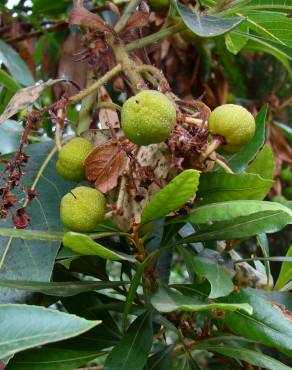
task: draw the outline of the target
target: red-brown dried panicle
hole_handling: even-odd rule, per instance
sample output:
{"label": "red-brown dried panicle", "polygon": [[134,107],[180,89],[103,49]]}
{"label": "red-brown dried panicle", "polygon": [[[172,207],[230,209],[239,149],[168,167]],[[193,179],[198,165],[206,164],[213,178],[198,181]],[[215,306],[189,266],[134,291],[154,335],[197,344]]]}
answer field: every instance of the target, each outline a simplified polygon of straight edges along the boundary
{"label": "red-brown dried panicle", "polygon": [[113,189],[117,186],[119,177],[122,175],[126,167],[128,160],[128,156],[127,151],[131,152],[133,150],[134,146],[124,139],[116,140],[115,138],[97,146],[88,156],[85,161],[85,175],[88,180],[94,182],[97,189],[102,192],[105,193]]}
{"label": "red-brown dried panicle", "polygon": [[27,213],[25,208],[18,208],[12,218],[14,224],[17,229],[23,229],[27,227],[29,223],[30,219],[30,217]]}
{"label": "red-brown dried panicle", "polygon": [[85,27],[91,30],[103,32],[105,31],[109,32],[113,32],[110,26],[106,24],[106,22],[99,16],[87,10],[83,7],[82,6],[78,6],[72,10],[69,16],[68,23]]}

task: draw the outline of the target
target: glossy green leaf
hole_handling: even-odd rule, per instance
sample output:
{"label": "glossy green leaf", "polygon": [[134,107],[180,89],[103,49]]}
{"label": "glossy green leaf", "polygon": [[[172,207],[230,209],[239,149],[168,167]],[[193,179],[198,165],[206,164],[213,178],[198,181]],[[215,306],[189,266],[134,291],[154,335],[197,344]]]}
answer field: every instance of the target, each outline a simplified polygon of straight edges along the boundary
{"label": "glossy green leaf", "polygon": [[232,174],[217,172],[212,172],[208,173],[201,174],[199,189],[197,194],[201,204],[234,200],[262,200],[268,193],[274,182],[268,179],[264,179],[257,174],[245,173]]}
{"label": "glossy green leaf", "polygon": [[113,349],[106,360],[104,368],[106,370],[142,370],[147,360],[148,355],[151,349],[153,332],[152,325],[152,311],[149,311],[135,319],[122,339]]}
{"label": "glossy green leaf", "polygon": [[231,220],[238,217],[251,215],[259,212],[272,211],[280,211],[292,217],[292,211],[288,208],[281,204],[276,202],[265,201],[245,200],[238,200],[236,201],[232,201],[213,203],[198,207],[193,209],[191,213],[187,216],[177,217],[170,221],[173,223],[184,223],[188,222],[192,224],[205,224],[210,222],[227,221]]}
{"label": "glossy green leaf", "polygon": [[8,366],[7,370],[68,370],[76,369],[84,365],[98,357],[100,353],[96,351],[91,351],[49,347],[47,348],[42,348],[30,350],[20,353],[13,357]]}
{"label": "glossy green leaf", "polygon": [[132,262],[136,262],[135,257],[119,252],[117,252],[107,248],[96,242],[87,235],[74,232],[66,232],[63,238],[63,245],[68,248],[72,249],[72,250],[81,254],[88,255],[95,255],[105,259],[112,260],[127,260]]}
{"label": "glossy green leaf", "polygon": [[[292,262],[290,262],[286,261],[288,262],[283,262],[281,268],[277,281],[274,288],[275,290],[279,290],[285,286],[292,278]],[[291,246],[288,251],[286,255],[288,257],[292,257],[292,246]]]}
{"label": "glossy green leaf", "polygon": [[[225,356],[233,358],[237,360],[241,360],[253,365],[258,366],[265,369],[274,370],[287,370],[292,369],[279,361],[275,359],[260,352],[245,348],[241,347],[233,346],[224,344],[224,346],[217,346],[211,345],[206,348],[208,351],[218,353]],[[204,346],[200,346],[200,343],[198,343],[197,349],[205,349]]]}
{"label": "glossy green leaf", "polygon": [[[246,37],[239,35],[233,32],[228,32],[225,36],[225,43],[227,48],[231,53],[236,54],[245,46],[248,41]],[[247,23],[244,20],[237,28],[237,30],[239,30],[244,33],[248,33],[249,28]]]}
{"label": "glossy green leaf", "polygon": [[241,172],[245,169],[249,162],[253,160],[260,149],[263,145],[265,140],[265,123],[267,112],[267,107],[262,107],[255,119],[256,123],[256,129],[255,134],[251,141],[240,151],[234,154],[228,158],[228,164],[231,169],[235,172]]}
{"label": "glossy green leaf", "polygon": [[250,173],[254,173],[257,174],[262,177],[262,178],[271,180],[273,179],[274,169],[274,162],[272,149],[266,143],[263,148],[260,151],[252,163],[247,167],[246,172]]}
{"label": "glossy green leaf", "polygon": [[0,325],[0,358],[37,346],[58,341],[76,336],[98,325],[101,321],[89,321],[82,318],[55,310],[49,309],[43,307],[13,304],[0,305],[0,314],[1,318]]}
{"label": "glossy green leaf", "polygon": [[1,155],[11,153],[17,150],[19,146],[20,139],[23,131],[21,124],[13,120],[6,120],[0,124],[0,151]]}
{"label": "glossy green leaf", "polygon": [[273,307],[273,304],[259,296],[256,290],[247,289],[243,289],[238,293],[234,293],[224,301],[231,303],[247,303],[252,306],[254,311],[252,315],[248,315],[244,312],[227,312],[224,321],[228,328],[237,335],[257,341],[266,345],[274,347],[287,354],[292,353],[292,323],[287,319],[281,311],[278,306]]}
{"label": "glossy green leaf", "polygon": [[221,35],[231,30],[240,24],[244,19],[244,17],[223,18],[223,17],[212,16],[201,13],[193,12],[188,8],[179,2],[177,2],[177,8],[180,15],[182,19],[185,24],[192,32],[201,37],[209,38]]}
{"label": "glossy green leaf", "polygon": [[168,370],[172,368],[172,357],[173,345],[168,345],[165,349],[158,352],[148,358],[147,364],[145,370]]}
{"label": "glossy green leaf", "polygon": [[2,40],[0,40],[0,59],[8,70],[14,79],[19,83],[24,86],[28,86],[34,84],[34,80],[30,71],[26,64],[17,52],[9,45]]}
{"label": "glossy green leaf", "polygon": [[[25,186],[30,188],[35,181],[36,190],[40,195],[29,205],[28,212],[31,218],[30,224],[26,230],[16,230],[11,222],[5,222],[0,219],[0,228],[5,227],[6,232],[9,227],[11,231],[23,231],[28,233],[32,230],[36,230],[44,232],[52,233],[63,231],[63,227],[60,221],[59,214],[59,205],[62,196],[74,187],[75,183],[64,180],[55,170],[56,156],[53,142],[42,143],[30,145],[25,148],[25,152],[31,157],[26,167],[26,174],[22,179]],[[59,236],[55,235],[53,239],[47,239],[42,241],[21,239],[14,234],[9,237],[0,236],[0,279],[7,280],[18,280],[49,281],[57,253],[60,246]],[[0,288],[0,303],[17,302],[29,302],[32,293],[5,288]]]}
{"label": "glossy green leaf", "polygon": [[128,282],[118,281],[83,281],[61,282],[38,282],[32,281],[10,280],[0,280],[0,287],[4,287],[24,290],[32,292],[37,292],[42,293],[47,295],[65,297],[72,296],[87,291],[107,289],[129,284]]}
{"label": "glossy green leaf", "polygon": [[0,69],[0,85],[4,86],[13,93],[14,93],[22,87],[7,73],[7,72],[2,69]]}
{"label": "glossy green leaf", "polygon": [[243,303],[235,303],[229,304],[213,302],[214,303],[202,303],[201,300],[188,296],[185,296],[178,292],[168,288],[164,287],[160,287],[152,297],[151,301],[154,307],[160,312],[184,311],[193,312],[210,310],[217,309],[223,311],[230,311],[243,310],[248,314],[252,314],[252,308],[249,304]]}
{"label": "glossy green leaf", "polygon": [[195,255],[191,254],[188,250],[182,247],[183,248],[179,248],[179,252],[184,258],[189,267],[195,274],[201,278],[205,278],[209,281],[211,288],[209,298],[215,298],[228,295],[230,293],[234,290],[234,288],[230,274],[224,269],[224,266],[220,265],[217,260],[208,257],[203,255]]}
{"label": "glossy green leaf", "polygon": [[[273,285],[273,284],[270,283],[272,277],[271,272],[270,265],[270,261],[268,260],[269,256],[270,256],[269,247],[269,242],[266,234],[264,233],[262,234],[257,235],[257,240],[258,244],[261,249],[263,256],[268,259],[266,260],[264,261],[266,277],[267,277],[267,287],[269,287]],[[256,261],[255,263],[258,262],[260,261]]]}
{"label": "glossy green leaf", "polygon": [[184,204],[193,197],[197,190],[198,187],[200,172],[195,170],[189,169],[182,172],[173,179],[161,190],[153,196],[153,197],[143,210],[141,216],[141,222],[144,223],[157,219],[170,213],[171,212],[176,210]]}
{"label": "glossy green leaf", "polygon": [[292,217],[281,211],[268,211],[264,212],[259,212],[251,215],[234,218],[234,220],[218,222],[212,225],[207,225],[199,231],[187,237],[177,241],[177,244],[192,243],[201,241],[216,240],[228,240],[248,237],[262,233],[272,233],[280,230],[285,226],[292,223]]}

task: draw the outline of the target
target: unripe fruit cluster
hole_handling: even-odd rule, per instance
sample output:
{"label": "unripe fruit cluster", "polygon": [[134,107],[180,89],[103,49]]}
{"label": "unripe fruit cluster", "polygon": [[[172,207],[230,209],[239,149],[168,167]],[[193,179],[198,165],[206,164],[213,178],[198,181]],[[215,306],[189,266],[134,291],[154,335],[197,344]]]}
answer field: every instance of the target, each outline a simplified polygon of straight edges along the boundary
{"label": "unripe fruit cluster", "polygon": [[230,104],[225,104],[214,109],[211,113],[209,117],[208,126],[211,133],[215,135],[219,135],[223,137],[227,144],[223,146],[225,150],[231,152],[238,152],[251,140],[254,135],[255,131],[255,120],[251,113],[243,107],[238,105]]}
{"label": "unripe fruit cluster", "polygon": [[95,230],[99,223],[100,223],[104,220],[106,203],[104,195],[102,193],[95,189],[83,186],[75,188],[64,196],[61,201],[60,210],[60,217],[64,226],[70,230],[80,232],[91,232]]}

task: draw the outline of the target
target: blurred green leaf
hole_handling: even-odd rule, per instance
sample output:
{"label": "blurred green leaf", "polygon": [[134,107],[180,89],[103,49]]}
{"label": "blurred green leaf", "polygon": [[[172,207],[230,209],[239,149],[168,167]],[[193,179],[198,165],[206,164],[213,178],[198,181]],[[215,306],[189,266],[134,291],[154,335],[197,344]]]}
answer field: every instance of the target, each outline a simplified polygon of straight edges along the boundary
{"label": "blurred green leaf", "polygon": [[199,231],[187,237],[177,241],[177,244],[192,243],[201,241],[216,240],[228,240],[248,237],[262,233],[272,233],[280,230],[285,226],[292,223],[292,217],[285,212],[280,211],[274,211],[258,212],[251,215],[234,218],[233,220],[218,222],[211,225],[207,225]]}
{"label": "blurred green leaf", "polygon": [[99,290],[116,287],[124,285],[129,284],[129,282],[117,281],[83,281],[61,282],[37,282],[33,281],[11,280],[0,280],[0,286],[5,287],[24,290],[34,292],[39,292],[48,295],[66,297],[78,294],[83,292],[95,290]]}
{"label": "blurred green leaf", "polygon": [[265,123],[267,111],[267,107],[262,107],[255,119],[256,125],[256,131],[254,136],[250,142],[239,152],[234,154],[228,158],[228,164],[231,169],[235,172],[241,172],[245,169],[249,162],[253,160],[260,149],[263,145],[265,140]]}
{"label": "blurred green leaf", "polygon": [[51,343],[78,335],[92,328],[100,323],[100,321],[89,321],[82,318],[55,310],[49,309],[43,307],[12,304],[0,305],[0,314],[1,318],[0,325],[0,358],[2,358],[23,350],[47,343]]}
{"label": "blurred green leaf", "polygon": [[96,351],[90,351],[74,349],[67,349],[52,347],[46,348],[39,348],[31,350],[26,351],[22,353],[15,355],[8,365],[7,370],[41,370],[62,370],[70,370],[78,368],[83,365],[84,365],[98,357],[100,353]]}
{"label": "blurred green leaf", "polygon": [[123,253],[114,251],[109,249],[94,241],[91,237],[87,235],[74,232],[66,232],[63,238],[63,245],[68,248],[72,249],[72,250],[82,254],[89,255],[93,255],[101,257],[105,259],[112,260],[127,260],[132,262],[136,262],[136,260],[133,256],[127,255]]}
{"label": "blurred green leaf", "polygon": [[268,193],[274,182],[263,178],[256,174],[246,173],[234,174],[213,172],[211,173],[203,173],[200,178],[200,182],[199,189],[197,194],[201,204],[234,200],[262,200]]}
{"label": "blurred green leaf", "polygon": [[264,146],[259,152],[256,157],[251,164],[247,167],[246,172],[250,173],[254,173],[257,174],[262,177],[262,178],[271,180],[273,179],[274,169],[274,161],[273,154],[272,150],[269,145],[265,144]]}
{"label": "blurred green leaf", "polygon": [[0,40],[0,59],[5,66],[8,70],[15,81],[24,86],[28,86],[34,84],[34,80],[30,71],[26,64],[16,51],[9,45],[2,40]]}
{"label": "blurred green leaf", "polygon": [[0,151],[1,155],[2,155],[14,152],[19,148],[20,140],[23,130],[22,125],[17,122],[13,120],[6,120],[0,124]]}
{"label": "blurred green leaf", "polygon": [[231,304],[219,303],[215,302],[211,303],[206,302],[205,304],[195,298],[189,296],[185,296],[178,292],[173,290],[166,287],[160,287],[152,297],[151,301],[153,305],[157,310],[161,312],[184,311],[194,312],[201,311],[217,309],[223,311],[231,311],[242,310],[250,314],[252,313],[252,309],[250,305],[245,303],[237,303]]}
{"label": "blurred green leaf", "polygon": [[[225,43],[228,50],[230,52],[236,55],[246,44],[248,40],[246,37],[237,34],[231,31],[232,32],[228,32],[225,36]],[[235,28],[243,33],[248,33],[249,29],[248,25],[246,21],[245,21],[240,24],[240,25]]]}
{"label": "blurred green leaf", "polygon": [[[281,268],[277,281],[274,288],[275,290],[279,290],[285,286],[292,278],[292,262],[283,262]],[[286,255],[288,257],[292,257],[292,247],[291,245]]]}
{"label": "blurred green leaf", "polygon": [[281,130],[285,137],[286,137],[290,140],[292,140],[292,128],[285,124],[277,121],[273,121],[273,125],[274,124],[281,129]]}
{"label": "blurred green leaf", "polygon": [[[228,295],[234,290],[234,288],[230,274],[225,270],[224,265],[220,265],[217,260],[204,255],[194,255],[185,248],[180,246],[179,251],[183,257],[186,263],[192,271],[194,273],[200,278],[204,278],[208,280],[210,284],[211,288],[209,298],[215,298]],[[189,277],[192,278],[192,276]]]}
{"label": "blurred green leaf", "polygon": [[9,90],[14,93],[22,87],[7,73],[7,72],[2,69],[0,69],[0,84],[4,86]]}
{"label": "blurred green leaf", "polygon": [[225,323],[231,331],[240,336],[254,340],[266,345],[277,348],[288,355],[292,353],[292,323],[287,319],[281,311],[278,306],[274,307],[270,302],[257,295],[257,291],[249,289],[241,289],[240,293],[232,293],[225,301],[229,303],[246,303],[252,306],[254,311],[251,317],[244,312],[226,312],[224,320]]}
{"label": "blurred green leaf", "polygon": [[104,366],[105,370],[141,370],[143,369],[152,346],[153,337],[152,320],[152,311],[149,311],[135,319],[122,339],[113,349],[107,358]]}
{"label": "blurred green leaf", "polygon": [[234,28],[241,23],[244,19],[244,17],[224,18],[222,17],[212,16],[196,12],[193,12],[188,8],[179,2],[177,2],[177,8],[180,15],[182,19],[185,24],[192,32],[201,37],[205,37],[209,38],[217,36],[224,34]]}

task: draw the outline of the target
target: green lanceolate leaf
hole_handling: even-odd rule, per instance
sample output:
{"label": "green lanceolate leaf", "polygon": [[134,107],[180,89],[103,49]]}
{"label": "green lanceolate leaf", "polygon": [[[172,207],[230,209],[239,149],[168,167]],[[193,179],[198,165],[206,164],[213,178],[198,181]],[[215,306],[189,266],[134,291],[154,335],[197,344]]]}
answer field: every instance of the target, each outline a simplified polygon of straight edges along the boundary
{"label": "green lanceolate leaf", "polygon": [[[63,227],[60,221],[59,214],[59,205],[62,196],[74,187],[74,183],[65,180],[55,171],[56,155],[53,142],[34,144],[26,147],[25,151],[30,157],[25,169],[26,174],[22,179],[24,185],[28,188],[34,187],[39,195],[36,199],[31,202],[27,209],[31,218],[29,226],[24,230],[15,230],[13,223],[0,221],[0,229],[16,234],[5,234],[0,232],[0,279],[7,280],[18,280],[49,281],[57,253],[60,246],[60,236],[58,233],[63,231]],[[0,303],[19,302],[28,302],[32,294],[25,291],[5,288],[0,288]],[[37,230],[45,234],[48,232],[48,239],[42,234],[44,238],[42,242],[36,238],[21,239],[21,236],[17,233],[22,231],[29,234],[33,230]]]}
{"label": "green lanceolate leaf", "polygon": [[227,221],[232,220],[238,217],[251,215],[260,212],[280,211],[292,217],[292,211],[288,208],[281,204],[276,202],[265,201],[245,200],[239,200],[235,201],[230,201],[214,203],[209,204],[193,209],[192,213],[186,216],[178,217],[171,220],[171,223],[186,223],[188,222],[192,224],[205,224],[210,222]]}
{"label": "green lanceolate leaf", "polygon": [[78,368],[84,365],[98,357],[100,353],[96,351],[92,351],[57,348],[44,348],[29,350],[19,354],[15,355],[8,365],[7,370],[66,370],[70,370]]}
{"label": "green lanceolate leaf", "polygon": [[[227,48],[231,53],[236,54],[245,46],[248,41],[246,37],[239,35],[233,32],[228,32],[225,36],[225,44]],[[235,28],[243,33],[248,33],[249,28],[247,22],[243,21],[239,26]]]}
{"label": "green lanceolate leaf", "polygon": [[0,314],[1,318],[0,325],[0,358],[2,358],[23,350],[44,344],[58,341],[76,336],[98,325],[101,321],[89,321],[82,318],[55,310],[49,309],[43,307],[13,304],[0,305]]}
{"label": "green lanceolate leaf", "polygon": [[291,355],[292,351],[292,322],[285,318],[285,317],[278,306],[274,306],[268,301],[258,295],[256,290],[246,289],[242,289],[240,293],[232,293],[230,297],[227,298],[226,302],[231,303],[247,303],[251,305],[254,311],[251,316],[243,312],[226,313],[224,321],[231,331],[238,335],[245,337],[276,348],[283,352]]}
{"label": "green lanceolate leaf", "polygon": [[5,287],[24,290],[32,292],[37,292],[42,293],[47,295],[65,297],[72,296],[87,291],[107,289],[129,284],[129,282],[117,281],[83,281],[61,282],[38,282],[32,281],[10,280],[0,280],[0,286]]}
{"label": "green lanceolate leaf", "polygon": [[214,172],[212,173],[205,173],[201,175],[199,189],[197,195],[201,205],[202,204],[234,200],[261,200],[266,196],[273,184],[273,180],[264,179],[256,174],[246,173],[234,174]]}
{"label": "green lanceolate leaf", "polygon": [[14,80],[15,80],[19,83],[24,86],[32,85],[35,82],[30,71],[26,64],[16,51],[12,47],[0,39],[0,59],[8,70],[12,76]]}
{"label": "green lanceolate leaf", "polygon": [[149,311],[138,317],[131,325],[122,339],[113,349],[106,361],[105,366],[105,370],[142,370],[147,360],[148,355],[151,349],[153,332],[152,325],[152,311]]}
{"label": "green lanceolate leaf", "polygon": [[188,270],[190,270],[194,273],[201,278],[205,278],[209,281],[211,288],[209,298],[215,298],[228,295],[230,293],[234,290],[234,288],[230,274],[224,269],[224,266],[220,265],[217,260],[209,258],[205,256],[191,254],[186,248],[180,247],[179,250],[180,254],[184,257],[185,260],[188,265]]}
{"label": "green lanceolate leaf", "polygon": [[[275,290],[279,290],[283,288],[283,287],[291,281],[292,277],[292,262],[284,261],[281,267],[281,268],[277,281],[274,288]],[[292,246],[291,246],[288,251],[286,255],[288,257],[292,257]]]}
{"label": "green lanceolate leaf", "polygon": [[263,178],[266,179],[272,180],[273,178],[274,168],[274,164],[273,153],[270,147],[266,143],[263,148],[260,151],[252,163],[247,167],[246,172],[250,173],[254,173],[257,174]]}
{"label": "green lanceolate leaf", "polygon": [[[206,348],[208,351],[218,353],[225,356],[233,358],[237,360],[241,360],[253,365],[272,370],[288,370],[291,368],[276,360],[271,357],[256,351],[250,349],[229,345],[223,345],[225,346],[220,345],[218,346],[210,345]],[[198,343],[197,349],[204,349],[204,347]]]}
{"label": "green lanceolate leaf", "polygon": [[0,69],[0,84],[4,86],[13,93],[14,93],[22,87],[7,73],[7,72],[2,69]]}
{"label": "green lanceolate leaf", "polygon": [[290,140],[292,140],[292,128],[285,124],[277,121],[273,121],[273,124],[281,129],[281,130],[284,135],[285,136]]}
{"label": "green lanceolate leaf", "polygon": [[184,171],[177,176],[161,190],[156,194],[153,197],[143,210],[141,216],[141,222],[146,223],[159,218],[168,214],[171,212],[176,210],[183,205],[190,199],[194,196],[197,190],[198,186],[200,173],[195,170],[190,169]]}
{"label": "green lanceolate leaf", "polygon": [[255,120],[256,122],[256,129],[255,134],[251,141],[239,152],[232,155],[228,160],[228,164],[231,169],[235,172],[241,172],[245,169],[249,162],[253,160],[260,149],[263,145],[265,140],[265,123],[267,111],[267,107],[263,107],[257,115]]}
{"label": "green lanceolate leaf", "polygon": [[166,287],[160,287],[157,291],[153,296],[151,300],[152,304],[157,310],[161,312],[184,311],[194,312],[201,311],[211,310],[216,309],[223,311],[228,311],[243,310],[248,314],[252,314],[252,307],[248,304],[245,303],[225,304],[214,302],[213,303],[203,302],[199,299],[189,296],[185,296],[178,292]]}
{"label": "green lanceolate leaf", "polygon": [[68,248],[72,249],[72,250],[81,254],[88,255],[95,255],[105,259],[112,260],[127,260],[132,262],[136,262],[134,257],[123,253],[114,251],[107,248],[96,242],[87,235],[74,232],[66,232],[63,238],[63,245]]}
{"label": "green lanceolate leaf", "polygon": [[2,122],[0,125],[0,149],[1,155],[3,155],[14,152],[18,149],[20,140],[23,130],[22,126],[17,122],[13,120],[9,120]]}
{"label": "green lanceolate leaf", "polygon": [[212,16],[196,12],[192,12],[190,9],[178,2],[177,3],[177,8],[180,15],[182,19],[185,24],[192,32],[201,37],[209,38],[221,35],[231,30],[240,24],[244,19],[244,17],[223,18],[223,17]]}
{"label": "green lanceolate leaf", "polygon": [[258,212],[251,215],[239,217],[229,221],[218,222],[212,225],[207,225],[199,231],[187,237],[177,241],[177,244],[192,243],[201,241],[216,240],[228,240],[248,237],[263,233],[272,233],[280,230],[285,226],[292,223],[291,216],[281,211],[268,211],[264,212]]}

